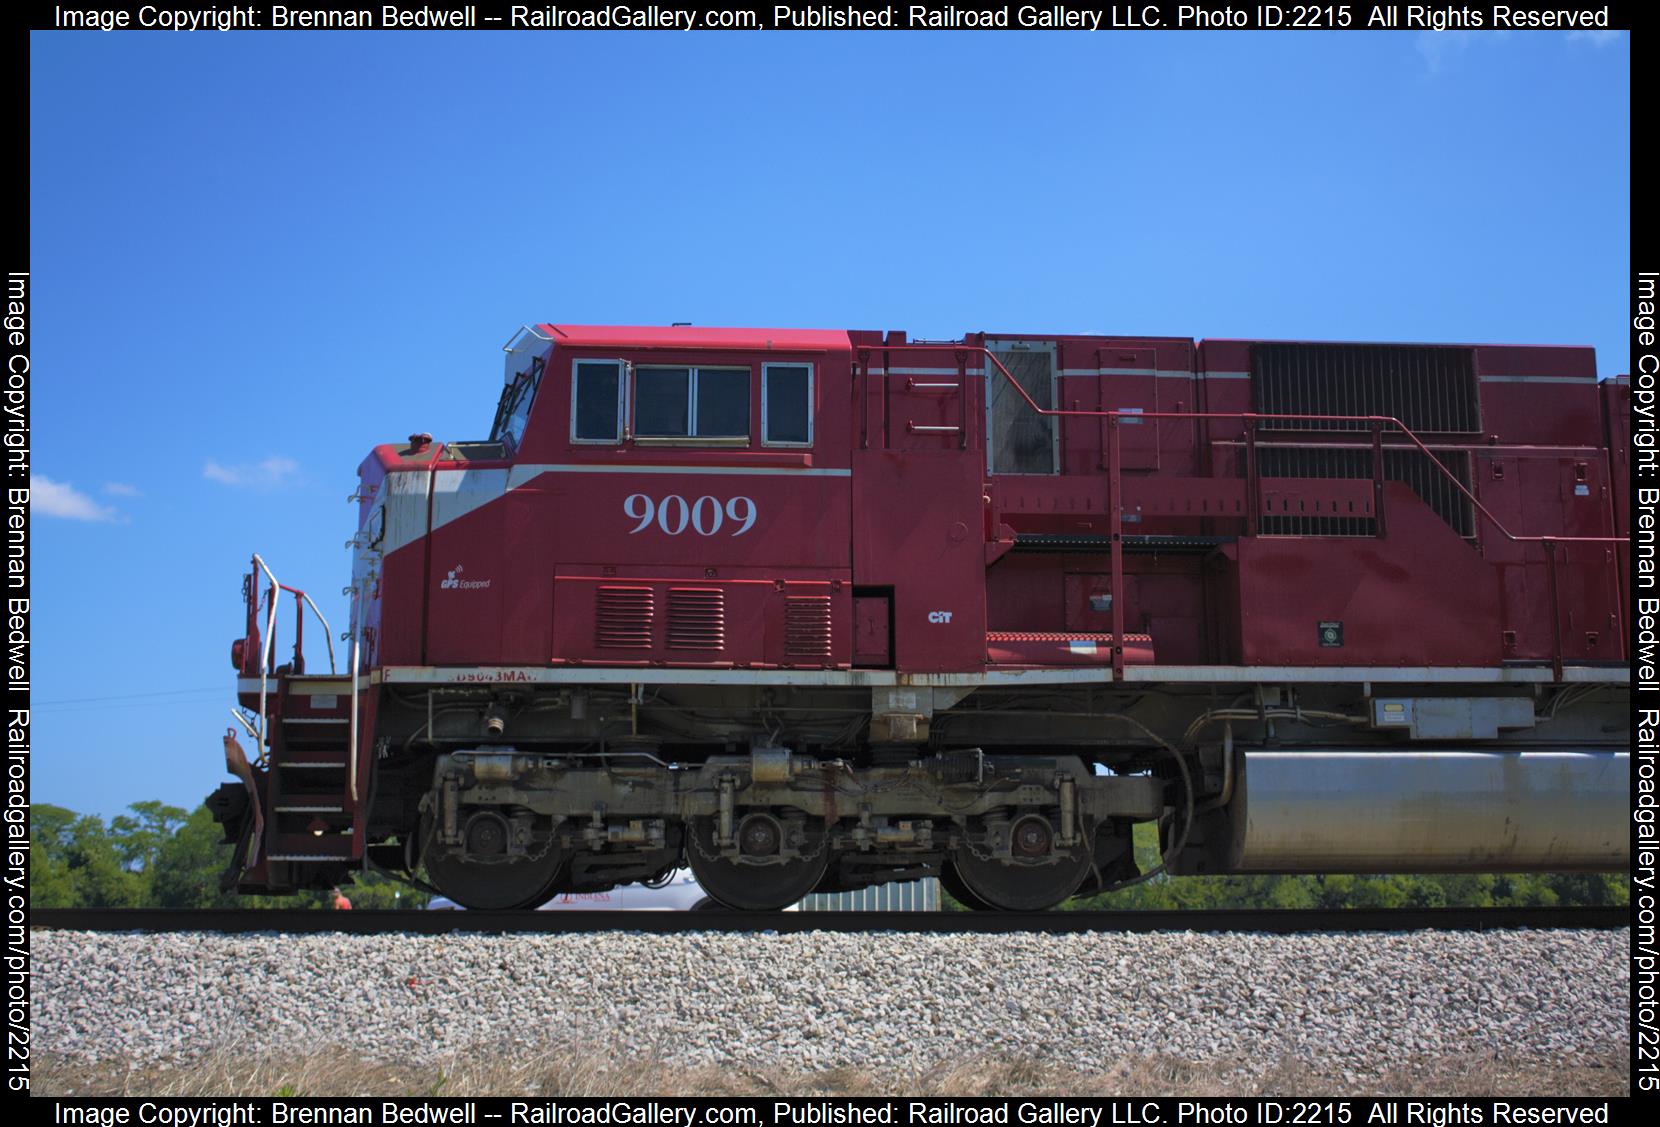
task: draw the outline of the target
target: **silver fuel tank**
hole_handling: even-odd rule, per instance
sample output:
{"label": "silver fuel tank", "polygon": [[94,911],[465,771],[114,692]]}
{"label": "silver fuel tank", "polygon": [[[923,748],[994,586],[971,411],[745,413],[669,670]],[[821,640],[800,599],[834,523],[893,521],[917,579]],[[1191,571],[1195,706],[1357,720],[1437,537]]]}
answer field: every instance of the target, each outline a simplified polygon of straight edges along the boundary
{"label": "silver fuel tank", "polygon": [[1398,872],[1615,871],[1629,868],[1630,752],[1588,749],[1524,751],[1415,750],[1409,751],[1245,751],[1235,763],[1241,770],[1223,844],[1225,870],[1237,872]]}

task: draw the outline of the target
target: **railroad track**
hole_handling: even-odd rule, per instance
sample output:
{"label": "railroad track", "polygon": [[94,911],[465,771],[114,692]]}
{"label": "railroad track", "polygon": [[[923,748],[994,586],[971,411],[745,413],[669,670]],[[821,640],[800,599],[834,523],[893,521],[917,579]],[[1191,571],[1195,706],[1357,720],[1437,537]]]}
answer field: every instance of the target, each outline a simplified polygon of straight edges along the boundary
{"label": "railroad track", "polygon": [[1097,911],[1017,913],[927,912],[734,912],[570,911],[524,912],[377,910],[39,909],[29,913],[30,928],[108,932],[323,933],[583,933],[613,931],[657,933],[710,932],[899,932],[936,934],[1022,932],[1050,933],[1227,932],[1288,933],[1339,932],[1621,929],[1631,925],[1627,908],[1473,908],[1319,910]]}

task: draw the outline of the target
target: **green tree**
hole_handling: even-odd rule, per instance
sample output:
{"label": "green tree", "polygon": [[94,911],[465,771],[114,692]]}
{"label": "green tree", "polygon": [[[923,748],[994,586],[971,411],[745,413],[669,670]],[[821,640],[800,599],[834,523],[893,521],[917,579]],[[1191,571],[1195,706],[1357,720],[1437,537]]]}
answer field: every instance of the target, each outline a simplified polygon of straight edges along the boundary
{"label": "green tree", "polygon": [[162,846],[186,820],[188,815],[184,809],[152,800],[134,802],[128,808],[134,815],[118,815],[110,820],[109,830],[117,853],[124,867],[130,871],[145,872],[152,870]]}
{"label": "green tree", "polygon": [[201,908],[249,906],[234,891],[222,892],[219,886],[221,874],[229,863],[233,847],[223,842],[221,830],[206,807],[199,806],[180,822],[156,848],[151,885],[151,902],[154,906],[173,908]]}
{"label": "green tree", "polygon": [[121,856],[102,819],[48,804],[37,804],[31,810],[31,903],[43,906],[78,907],[135,907],[144,901],[144,878],[124,867]]}

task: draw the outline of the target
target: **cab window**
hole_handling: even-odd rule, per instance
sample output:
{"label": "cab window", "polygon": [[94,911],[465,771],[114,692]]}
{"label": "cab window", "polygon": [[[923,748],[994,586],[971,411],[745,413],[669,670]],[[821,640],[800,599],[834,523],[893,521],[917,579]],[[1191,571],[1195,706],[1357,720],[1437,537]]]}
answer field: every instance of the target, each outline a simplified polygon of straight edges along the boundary
{"label": "cab window", "polygon": [[806,446],[812,444],[812,366],[808,364],[765,364],[763,368],[762,398],[763,444],[770,446]]}
{"label": "cab window", "polygon": [[572,440],[581,443],[603,443],[614,444],[620,441],[623,415],[623,362],[614,360],[577,360],[573,367]]}
{"label": "cab window", "polygon": [[749,440],[750,433],[750,388],[751,372],[748,368],[637,366],[634,379],[634,437],[641,439]]}

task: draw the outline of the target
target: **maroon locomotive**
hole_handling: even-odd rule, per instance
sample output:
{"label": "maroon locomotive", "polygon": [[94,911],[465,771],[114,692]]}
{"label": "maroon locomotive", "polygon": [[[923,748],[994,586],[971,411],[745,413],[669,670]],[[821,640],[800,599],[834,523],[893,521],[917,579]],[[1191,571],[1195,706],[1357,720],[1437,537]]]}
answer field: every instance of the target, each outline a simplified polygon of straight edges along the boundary
{"label": "maroon locomotive", "polygon": [[291,662],[273,668],[280,585],[256,556],[233,660],[254,762],[226,735],[232,773],[213,805],[238,853],[227,878],[249,893],[324,887],[365,868],[417,876],[469,907],[516,907],[690,867],[712,895],[734,908],[775,909],[808,893],[936,874],[968,905],[1026,910],[1138,879],[1130,828],[1156,822],[1168,872],[1597,870],[1625,868],[1628,783],[1627,380],[1598,381],[1590,348],[1263,342],[1010,333],[913,343],[903,333],[537,325],[508,343],[505,387],[487,439],[445,443],[425,434],[375,448],[360,468],[344,671],[307,669],[297,635]]}

